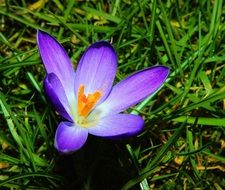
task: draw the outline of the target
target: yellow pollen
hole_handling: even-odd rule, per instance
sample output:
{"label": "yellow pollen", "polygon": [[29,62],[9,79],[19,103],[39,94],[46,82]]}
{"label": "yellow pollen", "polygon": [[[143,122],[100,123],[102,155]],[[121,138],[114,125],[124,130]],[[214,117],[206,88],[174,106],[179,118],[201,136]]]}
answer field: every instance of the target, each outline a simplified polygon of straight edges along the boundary
{"label": "yellow pollen", "polygon": [[84,87],[85,89],[84,85],[80,85],[79,89],[78,90],[78,113],[81,117],[82,116],[86,117],[91,111],[101,97],[102,95],[100,91],[97,91],[93,93],[88,94],[88,96],[87,97],[84,93]]}

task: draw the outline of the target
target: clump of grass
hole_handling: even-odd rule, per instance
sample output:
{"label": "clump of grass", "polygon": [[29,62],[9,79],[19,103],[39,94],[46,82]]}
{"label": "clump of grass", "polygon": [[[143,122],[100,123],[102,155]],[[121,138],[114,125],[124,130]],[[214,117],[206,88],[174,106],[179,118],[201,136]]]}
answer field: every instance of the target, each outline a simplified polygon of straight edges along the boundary
{"label": "clump of grass", "polygon": [[[224,11],[225,5],[221,0],[209,1],[145,1],[113,0],[108,2],[102,1],[62,1],[56,0],[50,1],[40,0],[36,2],[30,1],[0,1],[0,110],[0,186],[4,189],[53,189],[57,188],[78,189],[189,189],[214,189],[219,190],[225,188],[225,182],[222,176],[225,169],[224,147],[225,107],[225,74]],[[42,85],[44,75],[44,69],[36,48],[36,29],[41,29],[50,33],[58,39],[68,51],[75,68],[84,49],[91,43],[102,39],[111,41],[116,50],[119,57],[118,70],[116,77],[117,82],[137,70],[158,64],[169,66],[171,70],[171,74],[166,83],[159,92],[128,111],[134,114],[139,114],[145,118],[145,129],[139,136],[119,141],[112,141],[94,137],[90,137],[85,147],[71,155],[61,155],[54,149],[53,142],[55,130],[60,117],[53,110],[44,95]]]}

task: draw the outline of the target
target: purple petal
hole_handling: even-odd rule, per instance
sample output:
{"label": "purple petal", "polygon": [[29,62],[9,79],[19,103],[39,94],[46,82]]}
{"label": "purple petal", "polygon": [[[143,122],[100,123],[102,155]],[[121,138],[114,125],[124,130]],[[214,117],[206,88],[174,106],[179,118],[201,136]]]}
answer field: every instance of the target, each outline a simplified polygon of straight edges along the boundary
{"label": "purple petal", "polygon": [[97,125],[89,128],[89,133],[96,136],[108,137],[123,136],[128,136],[133,135],[138,133],[143,129],[144,123],[143,119],[139,116],[130,114],[116,114],[114,115],[110,115],[101,119]]}
{"label": "purple petal", "polygon": [[48,74],[50,73],[54,73],[59,79],[66,92],[68,96],[67,92],[72,91],[73,91],[74,87],[74,71],[73,66],[66,52],[62,46],[57,42],[57,40],[50,35],[44,32],[39,30],[37,33],[37,42],[39,51],[44,64],[46,70]]}
{"label": "purple petal", "polygon": [[57,77],[54,73],[52,73],[47,75],[44,81],[44,89],[50,101],[53,105],[56,110],[61,116],[70,121],[72,121],[72,120],[69,113],[70,113],[70,109],[67,98],[61,83]]}
{"label": "purple petal", "polygon": [[128,77],[113,87],[113,88],[110,94],[105,101],[100,106],[96,108],[98,111],[102,112],[103,115],[106,115],[110,113],[118,113],[123,111],[132,106],[133,106],[144,99],[148,96],[155,92],[164,82],[166,79],[169,73],[169,68],[168,68],[164,66],[155,66],[138,72]]}
{"label": "purple petal", "polygon": [[79,127],[72,123],[68,122],[61,122],[58,127],[56,132],[55,139],[55,146],[58,151],[63,153],[67,153],[75,151],[79,149],[83,146],[87,139],[88,135],[88,130],[84,128]]}
{"label": "purple petal", "polygon": [[78,67],[76,73],[75,84],[75,88],[77,91],[82,83],[85,87],[85,92],[86,94],[90,93],[94,93],[95,91],[100,90],[102,93],[102,97],[99,103],[105,99],[110,91],[112,87],[113,81],[116,73],[117,65],[117,58],[116,53],[113,47],[109,43],[104,41],[100,41],[91,45],[85,52],[82,57],[78,65]]}

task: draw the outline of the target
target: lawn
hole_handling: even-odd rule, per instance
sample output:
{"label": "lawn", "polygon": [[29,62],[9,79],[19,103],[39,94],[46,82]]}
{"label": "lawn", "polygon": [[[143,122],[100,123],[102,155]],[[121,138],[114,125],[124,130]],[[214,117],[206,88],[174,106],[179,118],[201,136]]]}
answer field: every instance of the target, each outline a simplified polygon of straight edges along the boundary
{"label": "lawn", "polygon": [[[225,180],[223,176],[225,171],[225,21],[225,3],[221,0],[186,1],[182,0],[113,0],[109,1],[99,0],[82,1],[66,0],[19,0],[0,0],[0,132],[0,189],[61,189],[110,190],[129,189],[133,190],[164,189],[207,189],[220,190],[225,189]],[[47,32],[60,42],[70,57],[73,67],[77,68],[78,63],[86,48],[97,41],[103,40],[111,43],[115,50],[118,57],[118,65],[114,85],[137,71],[160,65],[170,68],[170,74],[161,87],[141,102],[124,111],[139,116],[144,119],[144,128],[141,132],[130,137],[110,138],[105,138],[89,135],[87,141],[80,149],[69,154],[64,154],[58,151],[54,145],[55,132],[59,123],[64,120],[60,114],[56,112],[44,90],[43,82],[46,75],[46,71],[37,47],[37,30]],[[137,87],[136,91],[142,93]]]}

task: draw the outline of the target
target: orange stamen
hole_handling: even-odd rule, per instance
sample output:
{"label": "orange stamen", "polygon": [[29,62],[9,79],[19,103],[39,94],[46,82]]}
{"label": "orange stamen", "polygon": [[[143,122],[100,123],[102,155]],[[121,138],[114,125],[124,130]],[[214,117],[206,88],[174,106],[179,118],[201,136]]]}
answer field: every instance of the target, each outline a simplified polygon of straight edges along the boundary
{"label": "orange stamen", "polygon": [[86,117],[91,111],[101,97],[102,95],[100,91],[95,91],[97,92],[92,93],[87,96],[84,93],[84,85],[80,85],[78,92],[78,113],[81,117],[82,116]]}

